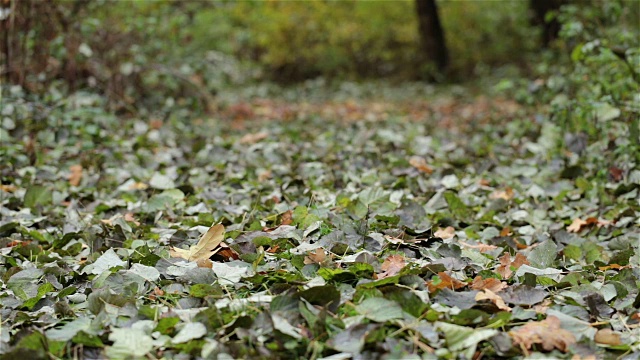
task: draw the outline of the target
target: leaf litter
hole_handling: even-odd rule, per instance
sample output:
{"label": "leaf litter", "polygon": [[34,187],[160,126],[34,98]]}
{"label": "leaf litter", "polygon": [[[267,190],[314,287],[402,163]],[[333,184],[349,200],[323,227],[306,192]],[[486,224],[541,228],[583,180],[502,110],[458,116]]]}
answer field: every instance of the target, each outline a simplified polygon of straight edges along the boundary
{"label": "leaf litter", "polygon": [[[455,101],[436,100],[431,105],[378,103],[369,110],[365,103],[281,104],[274,101],[249,102],[233,111],[243,120],[243,130],[221,128],[218,124],[163,121],[150,127],[149,120],[132,120],[125,124],[105,114],[105,133],[100,147],[91,150],[105,161],[99,167],[80,160],[74,150],[43,136],[41,147],[49,148],[36,172],[23,154],[25,144],[13,138],[7,142],[7,159],[16,169],[3,175],[0,229],[3,325],[0,350],[15,357],[46,341],[52,357],[66,358],[74,348],[86,358],[138,356],[142,357],[297,358],[348,356],[407,358],[415,355],[447,358],[550,357],[554,358],[623,356],[640,350],[638,286],[638,175],[602,179],[599,152],[580,155],[581,176],[572,179],[559,168],[577,160],[551,147],[561,129],[552,123],[529,121],[537,115],[522,107],[487,106],[487,100],[457,96]],[[250,117],[279,119],[286,109],[289,122],[252,122]],[[74,130],[65,135],[79,144],[86,134]],[[73,128],[73,124],[51,118],[51,125]],[[81,108],[92,116],[101,110],[88,104]],[[53,109],[59,119],[72,106]]]}

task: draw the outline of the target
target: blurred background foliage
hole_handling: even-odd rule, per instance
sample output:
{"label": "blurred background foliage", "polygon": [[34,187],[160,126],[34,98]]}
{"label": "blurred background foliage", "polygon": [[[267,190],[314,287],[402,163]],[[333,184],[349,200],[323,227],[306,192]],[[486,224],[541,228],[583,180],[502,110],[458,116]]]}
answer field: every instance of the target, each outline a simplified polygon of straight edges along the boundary
{"label": "blurred background foliage", "polygon": [[[2,29],[2,78],[5,83],[18,84],[29,93],[56,96],[83,89],[105,96],[113,109],[123,111],[177,104],[205,111],[216,110],[216,94],[229,89],[265,81],[283,84],[299,83],[311,79],[354,81],[382,78],[397,81],[425,79],[443,82],[463,82],[489,75],[507,76],[546,77],[575,70],[575,77],[552,78],[554,83],[543,88],[555,94],[585,93],[585,88],[575,84],[591,74],[601,74],[603,80],[593,85],[617,101],[631,102],[630,93],[638,83],[638,2],[620,0],[571,2],[559,0],[543,0],[563,5],[562,10],[549,12],[545,20],[562,22],[561,37],[546,45],[541,42],[541,26],[532,22],[535,1],[436,1],[449,54],[447,70],[439,71],[419,56],[420,38],[414,0],[390,1],[146,1],[78,0],[24,1],[0,0]],[[504,91],[522,92],[520,100],[532,102],[529,92],[518,80],[509,77],[498,85]]]}

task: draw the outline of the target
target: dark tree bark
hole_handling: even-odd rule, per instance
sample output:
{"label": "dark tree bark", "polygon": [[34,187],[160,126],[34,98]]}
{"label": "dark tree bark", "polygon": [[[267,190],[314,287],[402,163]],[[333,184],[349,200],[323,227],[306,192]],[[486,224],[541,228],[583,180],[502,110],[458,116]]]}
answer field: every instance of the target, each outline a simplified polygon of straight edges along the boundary
{"label": "dark tree bark", "polygon": [[533,25],[541,27],[542,33],[541,42],[544,47],[548,47],[553,40],[557,39],[560,28],[560,24],[555,18],[549,22],[545,20],[546,14],[550,11],[555,11],[559,9],[563,3],[563,0],[530,0],[530,7],[533,11],[532,22]]}
{"label": "dark tree bark", "polygon": [[435,0],[416,0],[416,9],[418,18],[419,32],[421,39],[421,49],[426,59],[435,64],[440,71],[444,71],[448,65],[448,53],[444,34],[439,17]]}

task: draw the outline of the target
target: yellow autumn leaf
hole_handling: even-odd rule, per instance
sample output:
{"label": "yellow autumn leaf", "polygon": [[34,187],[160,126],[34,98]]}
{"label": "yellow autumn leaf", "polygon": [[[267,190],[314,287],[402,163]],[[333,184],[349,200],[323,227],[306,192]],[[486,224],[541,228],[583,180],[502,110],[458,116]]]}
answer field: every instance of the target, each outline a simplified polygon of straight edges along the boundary
{"label": "yellow autumn leaf", "polygon": [[170,257],[179,257],[190,261],[197,262],[200,260],[208,259],[220,250],[219,244],[224,240],[224,234],[225,230],[223,224],[218,224],[210,227],[210,228],[199,240],[197,244],[191,246],[188,250],[174,247],[170,247]]}

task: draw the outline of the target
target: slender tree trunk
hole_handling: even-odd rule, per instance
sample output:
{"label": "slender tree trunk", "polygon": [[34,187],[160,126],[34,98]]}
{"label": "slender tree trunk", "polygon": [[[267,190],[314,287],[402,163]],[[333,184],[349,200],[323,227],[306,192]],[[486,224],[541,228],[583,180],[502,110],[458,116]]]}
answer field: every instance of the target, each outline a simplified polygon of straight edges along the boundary
{"label": "slender tree trunk", "polygon": [[530,7],[533,11],[532,24],[541,27],[542,31],[541,40],[543,46],[548,47],[551,42],[557,38],[560,29],[560,25],[556,18],[550,21],[546,21],[546,14],[550,11],[555,11],[559,9],[563,3],[563,0],[530,0]]}
{"label": "slender tree trunk", "polygon": [[421,40],[422,53],[428,61],[434,63],[440,71],[444,71],[448,65],[449,58],[444,34],[439,17],[435,0],[416,0],[416,8],[418,19],[419,32]]}

